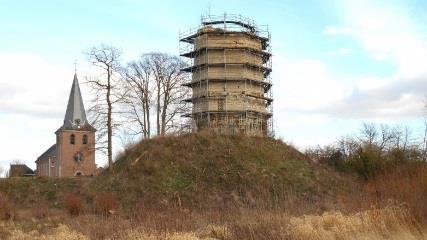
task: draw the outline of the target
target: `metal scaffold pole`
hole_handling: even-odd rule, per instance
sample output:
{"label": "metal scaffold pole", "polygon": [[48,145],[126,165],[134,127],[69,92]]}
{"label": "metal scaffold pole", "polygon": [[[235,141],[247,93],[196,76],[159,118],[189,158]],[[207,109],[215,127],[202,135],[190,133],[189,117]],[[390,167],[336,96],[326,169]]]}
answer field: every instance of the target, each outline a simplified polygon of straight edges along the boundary
{"label": "metal scaffold pole", "polygon": [[[239,15],[225,14],[220,16],[201,16],[201,24],[198,28],[180,34],[180,41],[191,46],[191,52],[180,52],[181,56],[192,59],[192,65],[181,70],[193,73],[191,84],[185,84],[193,89],[193,94],[190,100],[193,105],[192,113],[187,115],[194,118],[198,130],[206,128],[223,133],[245,133],[249,135],[267,135],[270,130],[270,122],[272,118],[272,101],[270,76],[271,68],[270,35],[268,28],[260,28],[256,26],[254,21]],[[203,93],[202,88],[206,89]]]}

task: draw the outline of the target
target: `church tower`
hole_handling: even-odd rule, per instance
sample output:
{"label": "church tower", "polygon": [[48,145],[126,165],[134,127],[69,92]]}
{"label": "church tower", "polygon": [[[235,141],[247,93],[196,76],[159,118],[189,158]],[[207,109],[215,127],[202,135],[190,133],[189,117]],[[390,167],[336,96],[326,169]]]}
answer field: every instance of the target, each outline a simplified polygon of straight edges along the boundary
{"label": "church tower", "polygon": [[87,120],[79,85],[77,76],[75,73],[73,81],[63,124],[56,132],[56,163],[54,171],[56,177],[87,176],[93,176],[96,170],[95,155],[95,134],[96,130]]}

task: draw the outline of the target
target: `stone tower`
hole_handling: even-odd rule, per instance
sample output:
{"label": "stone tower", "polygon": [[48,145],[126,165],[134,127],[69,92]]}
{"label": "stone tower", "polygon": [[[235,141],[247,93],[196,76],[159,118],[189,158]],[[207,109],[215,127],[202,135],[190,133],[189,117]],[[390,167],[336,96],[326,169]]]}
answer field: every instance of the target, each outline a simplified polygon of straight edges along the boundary
{"label": "stone tower", "polygon": [[255,136],[266,136],[272,132],[272,109],[271,82],[270,78],[271,68],[270,35],[268,30],[257,27],[253,21],[238,15],[225,15],[221,16],[214,16],[202,17],[201,25],[195,29],[180,34],[180,40],[182,44],[180,48],[181,56],[188,58],[190,67],[181,70],[192,73],[192,81],[184,85],[192,88],[192,97],[186,100],[193,104],[192,112],[187,115],[193,119],[197,129],[208,129],[227,134],[240,133]]}

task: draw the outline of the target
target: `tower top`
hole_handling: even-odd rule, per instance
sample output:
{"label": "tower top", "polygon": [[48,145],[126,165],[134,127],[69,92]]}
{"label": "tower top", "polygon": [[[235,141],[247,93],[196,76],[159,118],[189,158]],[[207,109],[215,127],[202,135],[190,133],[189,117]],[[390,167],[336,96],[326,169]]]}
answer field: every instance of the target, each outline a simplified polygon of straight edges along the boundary
{"label": "tower top", "polygon": [[77,74],[75,73],[70,93],[63,125],[60,129],[67,130],[90,130],[94,129],[88,122],[86,116],[85,110],[78,81]]}
{"label": "tower top", "polygon": [[[75,75],[76,75],[77,71],[77,60],[75,60],[74,65]],[[76,77],[76,76],[75,76],[75,77]]]}

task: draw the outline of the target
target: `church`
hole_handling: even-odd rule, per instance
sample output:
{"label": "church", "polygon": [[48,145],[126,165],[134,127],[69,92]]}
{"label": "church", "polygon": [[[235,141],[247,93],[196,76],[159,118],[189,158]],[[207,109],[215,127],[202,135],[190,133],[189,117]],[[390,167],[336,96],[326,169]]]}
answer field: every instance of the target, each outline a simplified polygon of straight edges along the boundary
{"label": "church", "polygon": [[69,97],[63,125],[55,132],[56,136],[56,143],[49,148],[37,158],[36,163],[37,166],[36,171],[37,176],[55,177],[93,176],[96,172],[95,155],[95,134],[96,130],[87,120],[78,80],[76,72],[75,73]]}

